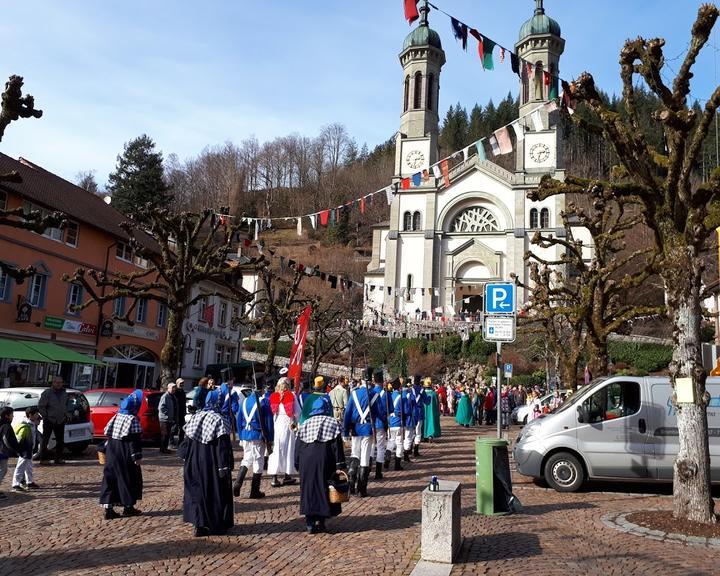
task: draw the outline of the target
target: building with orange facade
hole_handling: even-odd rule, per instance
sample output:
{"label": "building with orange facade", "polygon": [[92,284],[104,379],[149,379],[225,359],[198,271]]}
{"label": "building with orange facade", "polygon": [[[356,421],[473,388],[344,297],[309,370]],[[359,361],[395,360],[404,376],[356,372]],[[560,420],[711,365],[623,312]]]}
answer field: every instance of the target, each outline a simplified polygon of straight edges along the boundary
{"label": "building with orange facade", "polygon": [[78,267],[110,273],[118,272],[129,273],[143,270],[147,263],[135,256],[120,225],[126,218],[101,198],[22,158],[15,160],[0,153],[0,173],[19,172],[21,183],[0,182],[0,209],[23,207],[27,210],[64,213],[67,224],[62,228],[50,228],[41,234],[0,225],[0,261],[19,267],[33,266],[37,273],[20,284],[0,272],[0,339],[52,342],[63,347],[101,360],[105,365],[101,367],[59,361],[55,366],[9,358],[0,359],[0,385],[30,385],[47,382],[48,371],[59,370],[71,386],[152,387],[159,376],[159,354],[164,342],[167,313],[165,306],[149,299],[138,302],[133,313],[133,325],[111,319],[113,315],[122,315],[132,303],[119,298],[101,308],[96,303],[78,313],[71,308],[87,299],[82,286],[64,281],[63,274],[72,275]]}

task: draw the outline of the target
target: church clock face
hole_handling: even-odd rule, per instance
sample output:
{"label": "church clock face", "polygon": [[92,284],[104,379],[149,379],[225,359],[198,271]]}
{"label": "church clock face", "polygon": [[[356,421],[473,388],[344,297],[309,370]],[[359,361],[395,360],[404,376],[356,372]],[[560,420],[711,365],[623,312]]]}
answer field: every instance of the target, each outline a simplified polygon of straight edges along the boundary
{"label": "church clock face", "polygon": [[539,164],[547,161],[550,156],[550,148],[546,144],[542,143],[536,143],[530,148],[529,155],[530,159]]}
{"label": "church clock face", "polygon": [[421,167],[424,163],[425,159],[424,155],[421,151],[417,150],[412,150],[407,153],[405,160],[407,165],[410,169],[417,169]]}

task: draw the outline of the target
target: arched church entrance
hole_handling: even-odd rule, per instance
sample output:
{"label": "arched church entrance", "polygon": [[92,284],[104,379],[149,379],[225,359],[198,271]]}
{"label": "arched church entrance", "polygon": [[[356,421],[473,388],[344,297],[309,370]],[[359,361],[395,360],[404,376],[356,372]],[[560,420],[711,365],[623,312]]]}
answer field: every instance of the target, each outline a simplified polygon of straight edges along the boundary
{"label": "arched church entrance", "polygon": [[488,267],[481,262],[477,261],[470,261],[461,265],[457,271],[455,276],[454,299],[456,312],[464,316],[469,316],[473,317],[478,316],[482,313],[484,306],[483,295],[484,289],[484,285],[493,275]]}

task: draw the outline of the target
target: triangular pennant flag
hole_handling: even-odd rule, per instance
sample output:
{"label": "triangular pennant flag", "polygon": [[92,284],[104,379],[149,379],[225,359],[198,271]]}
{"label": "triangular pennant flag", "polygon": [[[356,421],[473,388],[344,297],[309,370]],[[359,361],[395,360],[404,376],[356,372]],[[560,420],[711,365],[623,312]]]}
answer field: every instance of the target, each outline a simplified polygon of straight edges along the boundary
{"label": "triangular pennant flag", "polygon": [[417,187],[421,185],[421,173],[419,172],[412,175],[412,182],[413,186]]}
{"label": "triangular pennant flag", "polygon": [[511,123],[511,127],[512,127],[515,133],[517,142],[522,142],[524,139],[524,127],[520,124],[519,120],[515,120],[515,121]]}
{"label": "triangular pennant flag", "polygon": [[337,276],[332,275],[328,275],[328,280],[331,286],[331,288],[336,289],[337,287]]}
{"label": "triangular pennant flag", "polygon": [[330,209],[329,214],[329,226],[335,226],[336,222],[336,209]]}
{"label": "triangular pennant flag", "polygon": [[461,41],[463,50],[466,50],[467,44],[468,27],[464,24],[455,19],[456,18],[451,17],[451,23],[453,31],[455,38]]}
{"label": "triangular pennant flag", "polygon": [[[387,202],[389,206],[392,202],[393,198],[393,189],[391,186],[387,186],[385,190]],[[408,187],[409,189],[409,184]]]}
{"label": "triangular pennant flag", "polygon": [[485,70],[494,70],[494,65],[492,53],[496,43],[487,37],[483,36],[483,40],[482,42],[483,48],[482,65]]}
{"label": "triangular pennant flag", "polygon": [[483,139],[476,141],[475,145],[477,149],[478,155],[479,160],[486,160],[486,156],[485,149],[483,143]]}
{"label": "triangular pennant flag", "polygon": [[425,294],[425,288],[421,288],[421,295],[424,296]]}
{"label": "triangular pennant flag", "polygon": [[489,137],[489,142],[491,146],[492,152],[494,156],[500,155],[501,153],[499,145],[495,136],[494,135]]}
{"label": "triangular pennant flag", "polygon": [[259,220],[255,220],[254,235],[254,240],[257,241],[259,237],[259,231],[260,225]]}
{"label": "triangular pennant flag", "polygon": [[309,216],[312,228],[315,230],[317,229],[317,218],[318,218],[317,214],[313,214]]}
{"label": "triangular pennant flag", "polygon": [[392,293],[392,287],[387,287],[388,296],[389,295],[393,294]]}
{"label": "triangular pennant flag", "polygon": [[404,190],[406,190],[410,188],[410,178],[403,178],[401,182],[401,188]]}
{"label": "triangular pennant flag", "polygon": [[444,182],[444,184],[446,188],[450,186],[449,172],[449,168],[448,161],[446,160],[442,160],[440,164],[441,164],[441,169]]}
{"label": "triangular pennant flag", "polygon": [[501,47],[500,50],[500,62],[501,64],[504,63],[505,57],[505,48]]}
{"label": "triangular pennant flag", "polygon": [[462,150],[463,156],[463,160],[466,161],[468,160],[470,147],[469,145]]}
{"label": "triangular pennant flag", "polygon": [[319,213],[320,224],[323,226],[327,226],[330,212],[329,210],[324,210]]}
{"label": "triangular pennant flag", "polygon": [[417,7],[418,0],[404,0],[404,8],[405,18],[408,22],[408,24],[412,24],[413,22],[419,18],[419,13]]}
{"label": "triangular pennant flag", "polygon": [[442,172],[440,166],[437,164],[432,166],[432,169],[434,177],[438,179],[442,177]]}
{"label": "triangular pennant flag", "polygon": [[548,96],[549,99],[553,100],[557,99],[558,95],[558,88],[557,79],[556,77],[552,77],[551,82],[549,89]]}
{"label": "triangular pennant flag", "polygon": [[513,149],[512,144],[507,127],[502,127],[494,132],[494,136],[496,137],[501,154],[511,153]]}
{"label": "triangular pennant flag", "polygon": [[541,110],[538,108],[533,111],[530,116],[535,132],[544,130],[544,125],[542,121]]}
{"label": "triangular pennant flag", "polygon": [[514,53],[511,52],[510,57],[511,55],[511,68],[513,72],[520,76],[520,60],[518,56]]}
{"label": "triangular pennant flag", "polygon": [[363,214],[365,213],[365,208],[366,206],[365,201],[365,197],[361,197],[359,201],[360,213]]}
{"label": "triangular pennant flag", "polygon": [[302,231],[303,233],[302,226],[302,219],[303,218],[299,217],[297,219],[297,234],[298,236],[302,236]]}
{"label": "triangular pennant flag", "polygon": [[433,290],[434,296],[439,297],[439,290],[438,288],[434,288]]}
{"label": "triangular pennant flag", "polygon": [[321,281],[325,281],[327,278],[327,276],[325,272],[320,272],[320,277]]}

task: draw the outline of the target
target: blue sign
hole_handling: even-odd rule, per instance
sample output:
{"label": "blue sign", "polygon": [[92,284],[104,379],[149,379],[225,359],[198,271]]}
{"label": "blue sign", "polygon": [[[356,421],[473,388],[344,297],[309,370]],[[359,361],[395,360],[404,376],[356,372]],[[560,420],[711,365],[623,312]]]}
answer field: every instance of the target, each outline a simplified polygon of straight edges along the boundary
{"label": "blue sign", "polygon": [[512,375],[513,369],[513,365],[507,362],[504,366],[504,372],[506,377],[511,377]]}
{"label": "blue sign", "polygon": [[515,285],[511,283],[490,283],[485,285],[485,314],[515,314]]}

